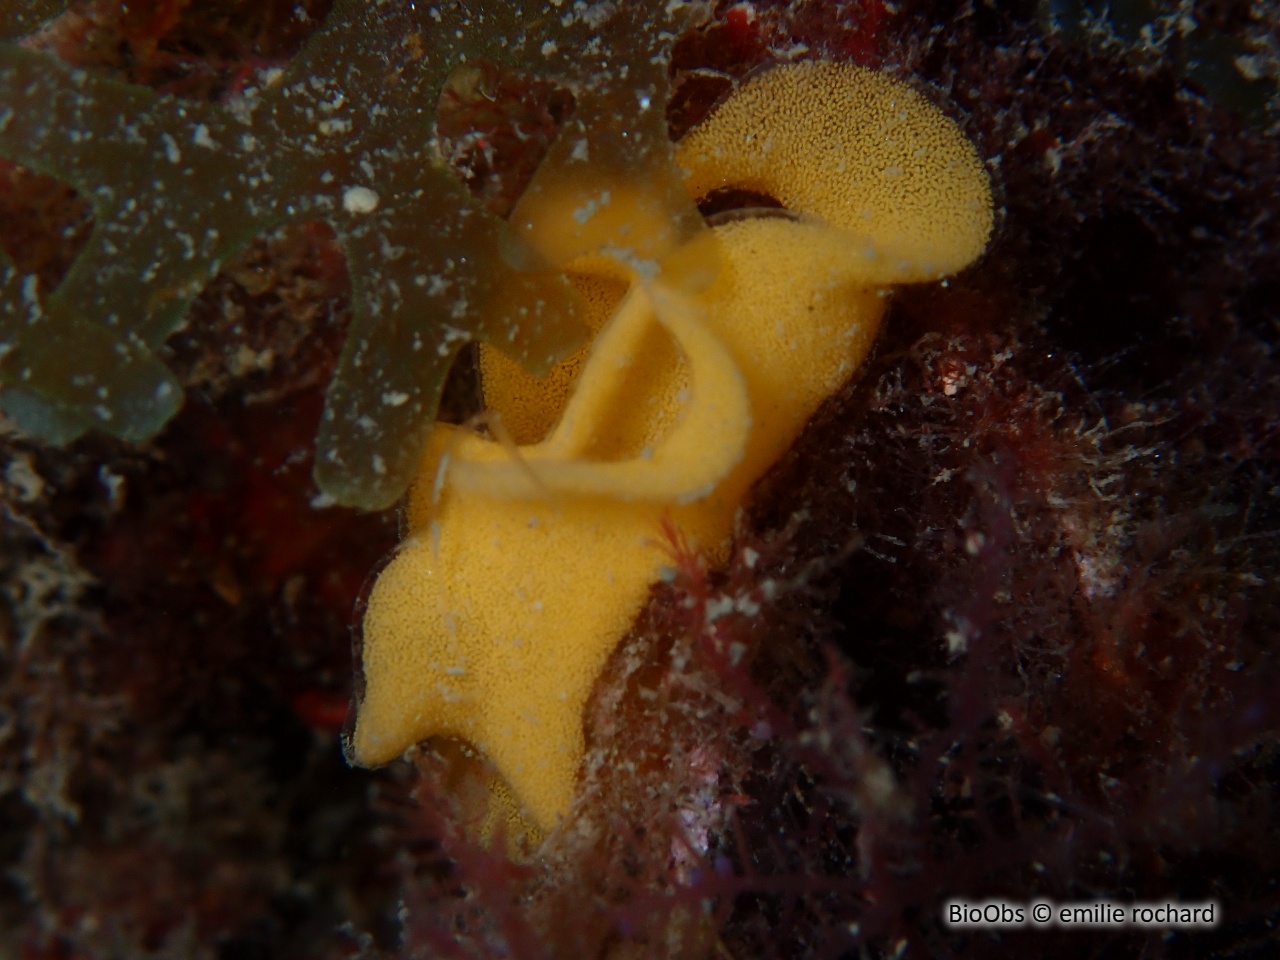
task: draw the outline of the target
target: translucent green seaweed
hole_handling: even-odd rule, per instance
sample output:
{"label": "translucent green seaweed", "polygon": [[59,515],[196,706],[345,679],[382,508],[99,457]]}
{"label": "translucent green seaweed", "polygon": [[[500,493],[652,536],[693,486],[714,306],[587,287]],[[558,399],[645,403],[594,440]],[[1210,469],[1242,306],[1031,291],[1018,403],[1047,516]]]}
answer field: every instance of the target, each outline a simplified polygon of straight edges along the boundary
{"label": "translucent green seaweed", "polygon": [[42,24],[68,8],[70,4],[69,0],[11,0],[0,7],[0,40],[7,40],[29,34]]}
{"label": "translucent green seaweed", "polygon": [[414,3],[407,0],[341,0],[289,70],[263,92],[225,105],[186,102],[76,70],[13,44],[0,44],[0,155],[69,183],[93,203],[96,226],[59,288],[39,297],[28,279],[15,277],[2,289],[9,312],[0,318],[0,404],[26,431],[60,443],[92,426],[131,441],[154,435],[181,405],[181,386],[154,354],[219,267],[263,231],[291,222],[321,219],[332,224],[346,255],[355,298],[351,330],[332,382],[317,443],[316,478],[322,489],[340,503],[378,509],[395,501],[412,478],[450,364],[461,345],[474,338],[494,343],[534,371],[542,370],[580,343],[576,296],[563,278],[523,249],[517,231],[479,206],[429,145],[433,111],[449,72],[466,59],[487,57],[563,82],[575,93],[578,109],[530,189],[633,181],[672,212],[673,243],[698,229],[698,219],[683,196],[665,132],[666,48],[689,8],[659,1],[629,4],[509,3]]}

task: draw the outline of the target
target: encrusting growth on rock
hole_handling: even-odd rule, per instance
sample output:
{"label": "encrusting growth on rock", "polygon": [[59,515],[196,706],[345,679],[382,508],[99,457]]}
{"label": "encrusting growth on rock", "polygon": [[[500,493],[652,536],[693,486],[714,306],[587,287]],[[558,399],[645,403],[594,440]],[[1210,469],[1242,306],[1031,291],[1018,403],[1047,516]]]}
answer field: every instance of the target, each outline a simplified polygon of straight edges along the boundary
{"label": "encrusting growth on rock", "polygon": [[[658,213],[663,203],[625,179],[581,190],[545,180],[513,218],[534,248],[579,287],[598,332],[588,351],[571,358],[546,381],[528,378],[495,352],[482,359],[483,391],[498,424],[494,439],[439,424],[421,465],[408,512],[409,536],[372,590],[363,627],[364,692],[348,749],[352,760],[365,766],[386,762],[417,741],[433,736],[465,739],[488,756],[539,829],[550,829],[569,809],[583,748],[582,711],[595,679],[669,561],[660,532],[667,521],[712,558],[724,557],[734,518],[754,483],[793,442],[814,410],[856,370],[871,348],[885,306],[884,287],[958,270],[982,252],[993,225],[989,182],[974,148],[942,113],[901,83],[858,67],[811,61],[777,68],[750,81],[679,148],[692,198],[725,186],[766,191],[786,203],[790,212],[739,216],[703,232],[674,230]],[[742,129],[768,129],[775,148],[754,148]]]}
{"label": "encrusting growth on rock", "polygon": [[[975,265],[942,282],[894,286],[871,354],[751,489],[719,559],[688,545],[672,510],[661,577],[593,683],[580,724],[586,742],[567,815],[535,849],[513,792],[473,745],[442,736],[375,770],[350,769],[338,743],[351,700],[352,609],[409,528],[401,509],[372,515],[324,506],[312,479],[311,450],[361,278],[334,227],[318,220],[278,227],[225,264],[157,354],[187,395],[169,425],[141,446],[96,433],[59,448],[23,432],[0,413],[0,957],[1077,958],[1147,953],[1221,960],[1268,956],[1280,920],[1280,154],[1274,125],[1221,93],[1231,78],[1278,109],[1280,4],[1038,0],[1021,4],[779,0],[698,4],[710,17],[669,29],[670,101],[650,99],[670,151],[738,84],[763,82],[768,63],[854,61],[903,79],[949,114],[948,96],[994,179],[999,169],[999,228]],[[448,12],[447,0],[11,0],[0,4],[0,45],[202,107],[264,101],[308,43],[349,11],[415,26],[426,48],[403,46],[404,33],[353,31],[361,46],[354,70],[433,57],[431,11]],[[572,121],[584,87],[566,84],[538,47],[448,72],[433,132],[429,99],[415,104],[416,152],[402,155],[403,183],[429,186],[439,159],[491,215],[506,218],[556,137],[570,129],[568,160],[599,157],[599,136]],[[16,162],[0,161],[0,345],[34,328],[101,218],[92,194]],[[588,357],[564,365],[557,388],[516,377],[516,348],[459,365],[441,409],[446,422],[478,424],[510,451],[548,442]],[[1069,938],[1028,927],[981,932],[947,925],[954,901],[1197,903],[1214,900],[1223,916],[1215,929],[1077,929]],[[610,413],[614,445],[593,438],[590,455],[630,460],[628,446],[654,412],[681,414],[680,349],[655,318]],[[631,287],[629,266],[605,255],[555,271],[603,327]],[[729,220],[780,203],[731,188],[697,201],[715,280],[732,255],[716,238]],[[607,211],[644,183],[633,163],[532,224],[570,237],[589,204],[611,190]],[[661,16],[668,0],[560,3],[557,14]],[[649,69],[639,44],[602,40],[613,75]],[[374,416],[407,391],[358,379]],[[306,79],[342,80],[347,63],[312,59]],[[549,23],[557,57],[589,52]],[[513,7],[507,0],[463,0],[473,15]],[[204,179],[169,200],[207,202]],[[423,222],[414,242],[449,253]],[[185,165],[198,145],[170,129]],[[440,502],[471,495],[451,476]],[[329,137],[338,155],[361,126]],[[333,99],[304,91],[289,98],[315,106]],[[704,294],[687,281],[678,290],[696,301]]]}

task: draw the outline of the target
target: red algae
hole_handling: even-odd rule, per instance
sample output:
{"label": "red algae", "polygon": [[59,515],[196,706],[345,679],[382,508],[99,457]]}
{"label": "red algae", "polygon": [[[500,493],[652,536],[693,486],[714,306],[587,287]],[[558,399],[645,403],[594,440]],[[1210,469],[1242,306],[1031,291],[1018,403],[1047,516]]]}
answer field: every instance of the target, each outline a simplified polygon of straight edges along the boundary
{"label": "red algae", "polygon": [[[717,3],[711,22],[677,41],[671,127],[679,133],[752,68],[807,51],[885,66],[947,101],[990,161],[1004,208],[989,256],[947,285],[899,292],[871,366],[820,412],[789,456],[760,484],[725,569],[711,571],[670,532],[671,573],[614,657],[590,705],[588,758],[573,819],[520,865],[480,843],[433,753],[372,775],[343,767],[334,730],[349,684],[348,629],[362,581],[394,541],[393,521],[324,507],[309,479],[310,442],[351,310],[346,267],[329,231],[305,225],[263,236],[214,280],[166,348],[190,403],[156,440],[139,448],[99,438],[50,449],[7,431],[0,436],[0,669],[1,951],[33,957],[839,957],[1270,957],[1280,916],[1274,800],[1280,781],[1274,638],[1280,625],[1280,369],[1273,346],[1280,261],[1280,148],[1230,106],[1206,97],[1175,60],[1046,28],[1038,4]],[[98,63],[219,96],[300,38],[281,4],[161,4],[95,24]],[[495,74],[441,133],[478,196],[509,203],[565,115],[562,94],[514,74]],[[949,899],[1218,902],[1222,918],[1214,930],[950,928],[943,917]],[[64,189],[14,172],[0,193],[0,244],[52,282],[73,256],[82,214]],[[1193,4],[1192,15],[1243,42],[1280,25],[1219,4]]]}
{"label": "red algae", "polygon": [[193,100],[218,101],[243,92],[247,86],[261,84],[264,72],[284,66],[327,15],[333,0],[268,0],[254,3],[247,0],[142,0],[97,0],[72,4],[70,11],[40,41],[67,63],[110,73],[118,78]]}

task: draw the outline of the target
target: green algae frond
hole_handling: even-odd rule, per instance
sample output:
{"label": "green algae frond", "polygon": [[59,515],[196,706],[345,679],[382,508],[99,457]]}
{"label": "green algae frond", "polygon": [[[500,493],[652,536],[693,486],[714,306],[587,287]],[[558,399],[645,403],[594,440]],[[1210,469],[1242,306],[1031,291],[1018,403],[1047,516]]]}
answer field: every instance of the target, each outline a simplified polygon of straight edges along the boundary
{"label": "green algae frond", "polygon": [[9,9],[0,9],[0,40],[7,40],[27,34],[62,12],[69,6],[68,0],[25,0],[25,2],[13,3],[9,5]]}
{"label": "green algae frond", "polygon": [[[449,365],[462,345],[473,339],[495,344],[532,371],[542,371],[580,344],[578,297],[562,276],[523,246],[519,229],[483,209],[430,147],[433,109],[453,68],[481,57],[561,81],[575,94],[577,109],[530,187],[530,197],[571,184],[587,204],[600,183],[636,182],[672,222],[671,246],[701,228],[679,182],[665,130],[666,50],[689,8],[680,4],[486,3],[338,0],[329,18],[287,70],[265,89],[225,104],[193,103],[77,70],[12,42],[0,44],[0,155],[72,185],[94,205],[95,225],[87,244],[58,288],[48,292],[1,264],[0,405],[28,433],[60,443],[93,428],[133,441],[153,436],[181,406],[182,388],[156,351],[184,321],[191,302],[220,268],[262,232],[291,222],[323,220],[332,225],[346,254],[354,295],[352,326],[330,388],[317,443],[316,482],[338,502],[368,508],[386,507],[404,491],[419,461]],[[66,6],[52,1],[0,19],[0,38],[21,35]]]}

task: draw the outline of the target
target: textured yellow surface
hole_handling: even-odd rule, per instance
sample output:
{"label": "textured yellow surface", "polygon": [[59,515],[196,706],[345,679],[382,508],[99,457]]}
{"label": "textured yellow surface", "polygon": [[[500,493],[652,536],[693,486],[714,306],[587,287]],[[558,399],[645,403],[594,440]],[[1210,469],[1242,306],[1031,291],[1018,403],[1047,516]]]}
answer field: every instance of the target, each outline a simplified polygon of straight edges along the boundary
{"label": "textured yellow surface", "polygon": [[681,142],[677,157],[688,174],[687,188],[697,197],[727,186],[771,195],[789,209],[803,211],[858,237],[870,258],[882,261],[877,271],[883,283],[935,280],[970,264],[984,249],[992,227],[992,201],[981,159],[959,128],[915,90],[880,72],[848,64],[806,60],[776,67],[749,79],[713,114]]}
{"label": "textured yellow surface", "polygon": [[[500,351],[481,345],[479,364],[486,404],[492,409],[501,411],[503,426],[515,444],[530,444],[544,439],[558,419],[589,348],[584,348],[553,367],[545,378],[536,377]],[[615,275],[573,273],[568,276],[588,305],[587,321],[593,333],[600,329],[626,291],[628,284],[626,271],[618,267]]]}
{"label": "textured yellow surface", "polygon": [[[902,236],[892,258],[878,252],[890,242],[858,236],[831,221],[849,201],[845,178],[874,178],[861,157],[846,152],[858,137],[823,123],[806,127],[815,152],[826,150],[823,136],[839,140],[842,174],[817,191],[812,167],[786,159],[796,151],[766,151],[761,162],[774,192],[805,217],[751,217],[717,225],[689,256],[702,267],[714,249],[715,280],[690,284],[685,268],[669,279],[666,264],[679,260],[680,249],[663,254],[661,263],[587,255],[562,265],[587,296],[599,332],[586,355],[571,359],[546,382],[530,379],[487,350],[481,367],[486,399],[518,446],[443,425],[436,428],[408,509],[409,536],[373,588],[364,623],[364,694],[349,752],[366,766],[391,760],[413,742],[432,736],[458,737],[476,745],[492,762],[538,826],[548,830],[568,808],[583,750],[582,709],[603,664],[634,618],[668,557],[660,545],[660,523],[667,517],[714,558],[724,557],[734,517],[752,485],[791,443],[822,400],[839,387],[869,352],[884,308],[883,289],[906,276],[932,275],[937,263],[954,261],[959,228],[939,227],[938,220],[970,221],[973,209],[985,210],[970,257],[980,250],[990,228],[990,195],[983,171],[914,183],[911,203],[880,203],[900,217]],[[851,105],[845,124],[856,128],[872,122],[856,109],[867,71],[815,65],[802,73],[788,66],[787,97],[825,100],[840,92]],[[955,158],[934,164],[951,173],[977,157],[958,131],[949,141],[936,131],[943,115],[899,84],[887,80],[909,118],[924,110],[928,121],[901,124],[928,132],[927,149],[941,152],[949,142]],[[544,198],[530,235],[551,237],[541,252],[554,262],[558,222],[581,219],[581,208],[559,208]],[[732,163],[727,145],[696,131],[707,169]],[[779,106],[757,92],[769,73],[744,87],[764,124]],[[625,216],[610,218],[599,243],[634,226]],[[811,103],[783,125],[788,135],[820,106]],[[735,97],[720,110],[743,113]]]}

